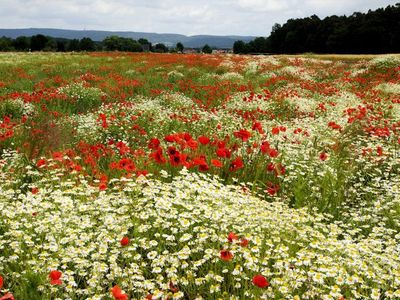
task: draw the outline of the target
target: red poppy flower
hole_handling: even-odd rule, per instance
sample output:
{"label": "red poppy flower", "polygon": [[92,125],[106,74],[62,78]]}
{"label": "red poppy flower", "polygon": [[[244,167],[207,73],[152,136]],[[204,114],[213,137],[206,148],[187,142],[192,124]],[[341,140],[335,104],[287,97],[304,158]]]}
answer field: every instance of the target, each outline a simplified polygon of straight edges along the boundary
{"label": "red poppy flower", "polygon": [[248,131],[244,129],[240,129],[242,130],[236,131],[234,132],[234,136],[241,139],[241,140],[245,142],[251,137],[251,133]]}
{"label": "red poppy flower", "polygon": [[179,287],[176,285],[171,281],[169,283],[169,290],[173,293],[177,293],[179,291]]}
{"label": "red poppy flower", "polygon": [[221,158],[228,157],[230,156],[230,153],[228,149],[224,148],[218,148],[216,151],[217,156]]}
{"label": "red poppy flower", "polygon": [[168,147],[167,151],[169,155],[173,156],[174,155],[175,155],[180,153],[175,149],[177,148],[173,146],[169,146],[171,147]]}
{"label": "red poppy flower", "polygon": [[170,162],[172,166],[175,166],[184,165],[186,162],[187,155],[182,154],[178,152],[177,151],[175,155],[170,155]]}
{"label": "red poppy flower", "polygon": [[277,184],[273,184],[272,182],[268,182],[267,184],[267,188],[266,190],[268,194],[272,196],[276,194],[280,189],[280,186]]}
{"label": "red poppy flower", "polygon": [[253,277],[252,281],[255,286],[262,288],[268,287],[270,284],[266,278],[263,275],[259,274],[258,274]]}
{"label": "red poppy flower", "polygon": [[276,168],[274,164],[275,163],[270,162],[267,166],[267,170],[271,172],[276,170]]}
{"label": "red poppy flower", "polygon": [[137,172],[136,170],[136,175],[137,177],[144,176],[145,176],[145,177],[149,174],[147,170],[138,170]]}
{"label": "red poppy flower", "polygon": [[53,159],[59,161],[61,161],[63,159],[63,155],[62,152],[54,152],[53,155]]}
{"label": "red poppy flower", "polygon": [[192,140],[187,141],[187,144],[191,149],[196,150],[198,148],[198,144],[195,140],[191,139]]}
{"label": "red poppy flower", "polygon": [[122,246],[127,246],[129,243],[129,238],[125,236],[121,239],[120,243],[121,245]]}
{"label": "red poppy flower", "polygon": [[39,168],[46,165],[46,160],[42,159],[39,159],[36,164],[37,167]]}
{"label": "red poppy flower", "polygon": [[0,289],[2,289],[4,281],[3,277],[0,275]]}
{"label": "red poppy flower", "polygon": [[233,258],[233,254],[228,250],[221,250],[220,253],[220,258],[224,261],[231,261]]}
{"label": "red poppy flower", "polygon": [[247,247],[249,243],[249,240],[245,238],[242,238],[240,241],[240,245],[243,247]]}
{"label": "red poppy flower", "polygon": [[99,184],[99,190],[102,191],[106,190],[107,188],[107,184],[103,182]]}
{"label": "red poppy flower", "polygon": [[205,172],[206,170],[207,172],[210,167],[208,165],[204,156],[200,156],[193,159],[193,162],[192,162],[194,166],[198,166],[200,171]]}
{"label": "red poppy flower", "polygon": [[237,171],[239,169],[243,168],[244,166],[243,162],[241,158],[242,157],[238,157],[232,161],[229,169],[232,172]]}
{"label": "red poppy flower", "polygon": [[320,153],[319,157],[321,161],[324,161],[328,158],[328,154],[325,152],[321,152],[323,153]]}
{"label": "red poppy flower", "polygon": [[272,134],[275,135],[279,134],[280,130],[279,127],[275,127],[273,128],[272,129]]}
{"label": "red poppy flower", "polygon": [[155,138],[151,138],[148,144],[148,148],[150,149],[154,149],[154,150],[158,148],[160,144],[160,143],[159,139]]}
{"label": "red poppy flower", "polygon": [[220,161],[216,159],[211,159],[211,164],[216,167],[219,168],[221,168],[223,165],[224,164]]}
{"label": "red poppy flower", "polygon": [[272,158],[276,158],[279,154],[279,153],[276,149],[270,148],[268,152],[268,155]]}
{"label": "red poppy flower", "polygon": [[62,280],[60,279],[62,275],[63,274],[59,271],[57,270],[53,270],[49,273],[50,283],[53,285],[60,285],[62,284]]}
{"label": "red poppy flower", "polygon": [[234,240],[238,240],[238,236],[233,232],[230,232],[228,235],[228,241],[231,242]]}
{"label": "red poppy flower", "polygon": [[376,150],[378,156],[382,156],[383,154],[383,148],[380,146],[378,146]]}
{"label": "red poppy flower", "polygon": [[208,137],[204,136],[200,136],[198,139],[198,140],[202,145],[206,145],[209,144],[210,140]]}
{"label": "red poppy flower", "polygon": [[162,151],[163,153],[162,148],[158,148],[157,151],[151,153],[149,156],[152,158],[158,163],[162,164],[166,162],[165,156],[164,158]]}
{"label": "red poppy flower", "polygon": [[192,137],[189,133],[185,132],[183,134],[183,138],[186,140],[184,141],[188,141],[192,140]]}
{"label": "red poppy flower", "polygon": [[1,296],[0,300],[15,300],[14,296],[12,295],[14,294],[9,293],[5,294],[2,298]]}
{"label": "red poppy flower", "polygon": [[121,288],[117,285],[115,285],[112,289],[111,287],[111,292],[115,300],[126,300],[128,299],[128,295],[122,292]]}
{"label": "red poppy flower", "polygon": [[261,152],[265,154],[266,153],[268,152],[270,148],[270,144],[266,141],[262,142],[262,143],[260,147]]}
{"label": "red poppy flower", "polygon": [[168,135],[164,137],[165,141],[170,142],[174,142],[176,139],[174,135]]}
{"label": "red poppy flower", "polygon": [[252,130],[256,130],[261,134],[265,133],[264,132],[263,127],[262,129],[262,124],[259,122],[254,122],[252,128]]}

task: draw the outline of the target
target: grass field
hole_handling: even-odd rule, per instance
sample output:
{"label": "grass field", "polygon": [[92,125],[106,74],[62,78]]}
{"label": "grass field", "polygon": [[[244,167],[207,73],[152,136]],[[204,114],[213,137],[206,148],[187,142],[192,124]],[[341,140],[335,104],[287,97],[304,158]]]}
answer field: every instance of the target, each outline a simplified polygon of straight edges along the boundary
{"label": "grass field", "polygon": [[0,299],[297,299],[400,299],[400,56],[341,56],[335,55],[265,56],[155,54],[130,54],[117,52],[80,54],[0,53]]}

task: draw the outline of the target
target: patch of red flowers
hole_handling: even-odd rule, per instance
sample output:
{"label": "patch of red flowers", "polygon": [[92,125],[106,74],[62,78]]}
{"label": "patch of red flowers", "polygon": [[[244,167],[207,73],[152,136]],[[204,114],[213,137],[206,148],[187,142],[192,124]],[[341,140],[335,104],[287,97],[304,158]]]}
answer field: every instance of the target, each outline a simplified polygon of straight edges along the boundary
{"label": "patch of red flowers", "polygon": [[129,238],[125,236],[121,239],[120,243],[121,245],[122,246],[127,246],[129,243]]}
{"label": "patch of red flowers", "polygon": [[117,285],[116,285],[110,290],[115,300],[126,300],[128,299],[128,295],[122,292],[121,288]]}
{"label": "patch of red flowers", "polygon": [[323,153],[320,153],[319,157],[321,161],[324,161],[328,158],[328,154],[325,152],[321,152]]}
{"label": "patch of red flowers", "polygon": [[60,279],[62,275],[63,274],[59,271],[57,270],[53,270],[49,273],[50,283],[53,285],[60,285],[62,284],[62,280]]}
{"label": "patch of red flowers", "polygon": [[2,298],[1,296],[0,300],[15,300],[14,296],[12,295],[14,294],[9,293],[5,294]]}
{"label": "patch of red flowers", "polygon": [[263,275],[259,274],[258,274],[253,277],[252,281],[255,286],[262,288],[268,287],[270,284],[266,278]]}
{"label": "patch of red flowers", "polygon": [[240,241],[240,245],[243,247],[247,247],[249,243],[249,240],[245,238],[242,238]]}
{"label": "patch of red flowers", "polygon": [[228,235],[228,240],[229,242],[233,242],[233,240],[238,240],[239,238],[234,232],[230,232]]}
{"label": "patch of red flowers", "polygon": [[244,129],[240,129],[242,130],[236,131],[234,132],[234,136],[241,139],[244,143],[245,142],[251,137],[251,133],[248,131]]}
{"label": "patch of red flowers", "polygon": [[220,253],[220,258],[224,261],[231,261],[233,258],[233,254],[228,250],[221,250]]}
{"label": "patch of red flowers", "polygon": [[241,157],[238,157],[236,158],[231,162],[229,170],[232,172],[234,172],[244,167],[243,161]]}

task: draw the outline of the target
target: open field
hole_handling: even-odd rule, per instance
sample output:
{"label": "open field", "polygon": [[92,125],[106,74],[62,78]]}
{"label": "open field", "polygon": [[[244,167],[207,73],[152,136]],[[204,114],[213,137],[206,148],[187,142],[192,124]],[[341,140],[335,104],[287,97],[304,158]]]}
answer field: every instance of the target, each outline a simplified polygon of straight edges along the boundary
{"label": "open field", "polygon": [[400,56],[259,56],[107,53],[71,54],[0,54],[0,299],[45,299],[392,299],[400,298]]}

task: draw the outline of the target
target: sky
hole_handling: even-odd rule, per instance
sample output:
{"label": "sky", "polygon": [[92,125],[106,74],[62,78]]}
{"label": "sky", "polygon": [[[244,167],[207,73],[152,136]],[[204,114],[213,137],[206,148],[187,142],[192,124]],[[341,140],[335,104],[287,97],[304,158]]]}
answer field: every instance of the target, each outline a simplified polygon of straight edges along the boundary
{"label": "sky", "polygon": [[142,0],[12,0],[0,0],[0,28],[50,28],[88,30],[129,31],[167,33],[176,33],[188,35],[204,34],[221,35],[236,35],[269,36],[272,26],[276,23],[284,24],[288,19],[307,17],[314,14],[322,18],[331,15],[350,15],[354,12],[366,12],[371,9],[392,5],[400,1],[370,0]]}

